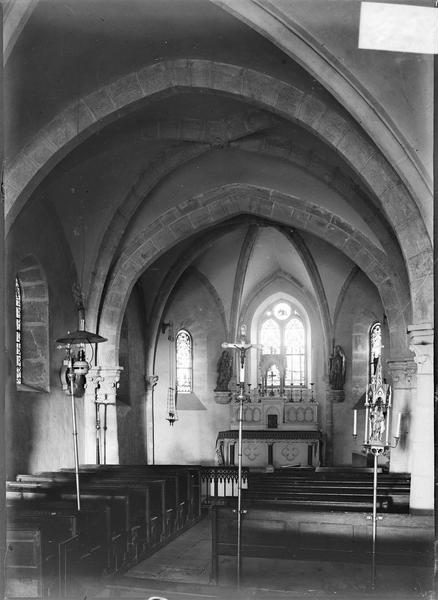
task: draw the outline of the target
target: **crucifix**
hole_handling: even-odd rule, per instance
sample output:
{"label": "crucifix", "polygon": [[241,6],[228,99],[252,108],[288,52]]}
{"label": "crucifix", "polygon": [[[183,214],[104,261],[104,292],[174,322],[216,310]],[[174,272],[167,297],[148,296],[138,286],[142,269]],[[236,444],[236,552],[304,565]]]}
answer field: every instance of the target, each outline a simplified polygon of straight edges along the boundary
{"label": "crucifix", "polygon": [[243,412],[243,403],[245,399],[245,364],[246,354],[252,345],[246,341],[246,326],[242,324],[240,328],[240,340],[235,342],[223,342],[221,347],[225,348],[236,349],[239,353],[240,364],[239,375],[239,395],[236,397],[239,402],[239,410],[238,455],[238,495],[237,518],[237,586],[240,587],[241,561],[241,522],[242,514],[247,511],[242,511],[242,434]]}

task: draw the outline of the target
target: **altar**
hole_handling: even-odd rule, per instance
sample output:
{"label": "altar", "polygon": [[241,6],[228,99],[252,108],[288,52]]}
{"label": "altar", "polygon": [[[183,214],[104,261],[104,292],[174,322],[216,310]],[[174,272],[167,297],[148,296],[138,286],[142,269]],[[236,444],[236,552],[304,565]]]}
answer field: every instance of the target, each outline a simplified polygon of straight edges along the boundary
{"label": "altar", "polygon": [[[270,466],[274,468],[289,467],[318,467],[320,462],[321,433],[319,429],[318,419],[319,404],[314,401],[302,400],[294,402],[278,396],[267,396],[244,404],[243,409],[242,438],[242,465],[246,467],[263,468]],[[221,463],[227,465],[237,464],[238,452],[239,403],[232,403],[230,407],[230,430],[218,432],[217,447]]]}

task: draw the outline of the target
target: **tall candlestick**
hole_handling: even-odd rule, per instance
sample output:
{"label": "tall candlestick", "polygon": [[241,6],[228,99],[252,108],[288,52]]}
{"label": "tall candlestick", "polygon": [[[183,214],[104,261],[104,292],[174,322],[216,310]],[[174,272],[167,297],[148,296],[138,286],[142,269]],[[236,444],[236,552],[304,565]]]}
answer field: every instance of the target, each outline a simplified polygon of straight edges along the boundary
{"label": "tall candlestick", "polygon": [[354,409],[353,414],[353,436],[357,437],[357,409]]}

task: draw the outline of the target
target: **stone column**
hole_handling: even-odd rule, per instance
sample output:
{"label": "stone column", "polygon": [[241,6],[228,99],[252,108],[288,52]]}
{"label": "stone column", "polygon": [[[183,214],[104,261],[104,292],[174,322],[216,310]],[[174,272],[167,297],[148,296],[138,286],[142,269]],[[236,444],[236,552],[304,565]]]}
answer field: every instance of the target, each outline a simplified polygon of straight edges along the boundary
{"label": "stone column", "polygon": [[119,464],[119,453],[117,429],[117,417],[116,394],[121,372],[123,368],[119,366],[115,367],[102,367],[100,369],[100,377],[101,377],[97,391],[97,400],[101,404],[100,408],[101,436],[101,462],[106,462],[106,464]]}
{"label": "stone column", "polygon": [[414,360],[417,364],[417,384],[412,413],[412,420],[410,428],[411,466],[411,483],[410,506],[411,512],[429,512],[434,510],[434,399],[433,376],[433,329],[430,324],[410,325],[408,331],[410,338],[410,348],[415,354]]}
{"label": "stone column", "polygon": [[90,368],[86,378],[86,382],[84,398],[84,464],[96,464],[96,408],[97,394],[101,380],[100,367],[94,366]]}
{"label": "stone column", "polygon": [[147,453],[146,458],[148,464],[155,464],[154,449],[154,389],[160,376],[154,374],[145,376],[146,400],[146,409],[145,413],[146,423],[146,433]]}
{"label": "stone column", "polygon": [[412,445],[411,431],[412,414],[414,410],[413,394],[416,384],[416,375],[417,367],[412,357],[392,359],[387,361],[388,371],[391,376],[392,398],[392,410],[390,438],[390,444],[394,443],[394,435],[396,431],[398,415],[401,414],[401,432],[399,442],[396,448],[391,449],[390,460],[390,471],[401,473],[410,471],[410,457]]}

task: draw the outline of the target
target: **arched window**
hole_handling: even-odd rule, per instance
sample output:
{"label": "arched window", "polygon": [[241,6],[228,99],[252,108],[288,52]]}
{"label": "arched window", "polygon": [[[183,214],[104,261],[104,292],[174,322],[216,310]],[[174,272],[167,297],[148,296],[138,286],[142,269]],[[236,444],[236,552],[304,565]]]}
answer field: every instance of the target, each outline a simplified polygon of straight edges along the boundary
{"label": "arched window", "polygon": [[16,367],[16,384],[22,384],[22,293],[19,280],[16,276],[15,281],[15,330],[16,334],[15,341]]}
{"label": "arched window", "polygon": [[262,346],[262,352],[265,354],[279,354],[280,350],[281,336],[279,325],[274,319],[270,318],[262,323],[260,334],[260,342]]}
{"label": "arched window", "polygon": [[288,321],[285,327],[284,338],[285,336],[286,372],[285,385],[298,385],[304,382],[305,376],[305,331],[303,323],[300,318],[295,317]]}
{"label": "arched window", "polygon": [[15,278],[15,327],[15,352],[16,364],[15,375],[17,387],[23,392],[46,392],[50,390],[50,365],[49,328],[49,297],[47,281],[43,270],[37,260],[32,256],[27,256],[21,263]]}
{"label": "arched window", "polygon": [[370,329],[369,338],[369,349],[370,353],[369,362],[369,380],[371,381],[372,376],[374,375],[378,359],[381,355],[382,345],[382,339],[381,326],[380,322],[375,322]]}
{"label": "arched window", "polygon": [[183,329],[178,332],[176,339],[176,385],[178,393],[191,393],[193,390],[193,349],[192,338],[189,332]]}
{"label": "arched window", "polygon": [[[266,355],[278,355],[278,360],[273,358],[274,365],[270,365],[267,373],[261,373],[262,378],[266,378],[267,385],[280,386],[280,375],[284,378],[283,382],[285,387],[297,386],[306,383],[306,330],[302,316],[293,307],[289,302],[282,300],[271,304],[264,312],[259,322],[259,343],[261,347],[262,363],[266,365],[270,362]],[[281,375],[275,365],[283,365]]]}

